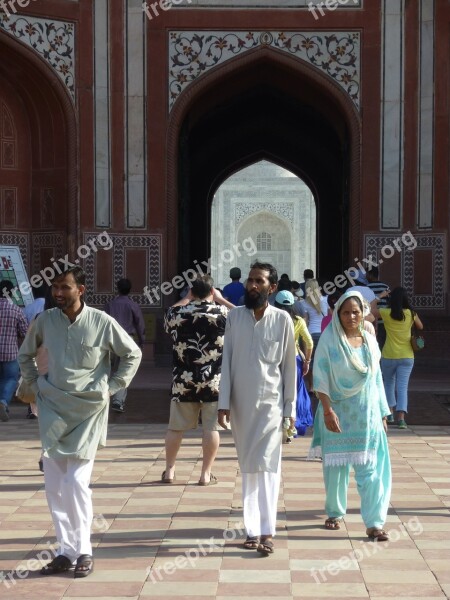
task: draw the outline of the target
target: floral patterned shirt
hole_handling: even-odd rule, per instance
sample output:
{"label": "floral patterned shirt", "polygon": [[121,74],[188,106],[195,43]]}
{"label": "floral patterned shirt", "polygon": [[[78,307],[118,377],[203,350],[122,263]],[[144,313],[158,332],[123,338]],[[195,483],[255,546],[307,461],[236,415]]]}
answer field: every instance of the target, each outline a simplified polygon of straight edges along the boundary
{"label": "floral patterned shirt", "polygon": [[171,307],[166,313],[164,327],[166,332],[171,335],[173,343],[173,369],[172,400],[179,402],[210,402],[218,400],[222,356],[225,326],[228,313],[228,309],[224,306],[209,302],[196,300],[184,306]]}

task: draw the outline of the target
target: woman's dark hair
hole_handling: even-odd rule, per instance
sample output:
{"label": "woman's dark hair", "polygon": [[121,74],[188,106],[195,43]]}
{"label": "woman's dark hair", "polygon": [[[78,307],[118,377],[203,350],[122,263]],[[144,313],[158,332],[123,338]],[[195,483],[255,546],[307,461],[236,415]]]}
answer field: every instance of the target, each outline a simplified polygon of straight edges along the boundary
{"label": "woman's dark hair", "polygon": [[342,292],[339,290],[337,290],[332,293],[328,295],[327,300],[328,305],[332,311],[334,308],[339,299],[342,295]]}
{"label": "woman's dark hair", "polygon": [[289,314],[292,320],[295,321],[295,319],[299,317],[298,316],[294,308],[294,305],[284,305],[279,303],[275,301],[275,307],[276,307],[285,311]]}
{"label": "woman's dark hair", "polygon": [[390,308],[390,315],[392,319],[399,321],[405,321],[405,315],[404,310],[408,308],[411,312],[414,319],[415,313],[409,301],[406,289],[402,287],[396,287],[391,291],[390,296],[390,300],[389,304]]}

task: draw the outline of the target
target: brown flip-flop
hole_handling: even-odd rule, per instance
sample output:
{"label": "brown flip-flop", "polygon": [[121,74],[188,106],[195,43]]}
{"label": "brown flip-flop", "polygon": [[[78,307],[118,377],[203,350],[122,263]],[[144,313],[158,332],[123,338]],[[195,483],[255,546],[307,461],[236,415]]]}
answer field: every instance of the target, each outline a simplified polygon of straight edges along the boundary
{"label": "brown flip-flop", "polygon": [[206,482],[199,481],[198,484],[200,486],[205,486],[214,485],[218,483],[218,479],[211,473],[210,477],[210,481]]}
{"label": "brown flip-flop", "polygon": [[161,483],[167,484],[171,484],[173,483],[175,479],[175,474],[173,478],[166,478],[166,471],[164,470],[161,477]]}

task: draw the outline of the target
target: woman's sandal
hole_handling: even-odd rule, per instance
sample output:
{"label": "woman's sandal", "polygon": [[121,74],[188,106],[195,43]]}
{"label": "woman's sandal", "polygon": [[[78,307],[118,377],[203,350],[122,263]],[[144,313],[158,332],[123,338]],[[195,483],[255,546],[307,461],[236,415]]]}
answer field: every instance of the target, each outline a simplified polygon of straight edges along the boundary
{"label": "woman's sandal", "polygon": [[246,549],[253,550],[257,549],[260,543],[260,537],[258,536],[247,536],[247,538],[243,544],[243,547]]}
{"label": "woman's sandal", "polygon": [[389,540],[389,534],[384,530],[379,528],[373,527],[374,528],[369,528],[365,531],[367,535],[371,540],[380,542]]}
{"label": "woman's sandal", "polygon": [[174,474],[173,478],[166,478],[166,472],[165,469],[162,473],[161,479],[161,483],[168,484],[173,484],[173,483],[175,479],[175,475]]}
{"label": "woman's sandal", "polygon": [[329,530],[339,530],[340,528],[340,523],[342,520],[342,518],[332,517],[325,519],[325,528]]}
{"label": "woman's sandal", "polygon": [[93,572],[94,568],[94,563],[92,555],[86,554],[82,554],[77,559],[75,567],[74,578],[82,578],[86,577]]}
{"label": "woman's sandal", "polygon": [[261,539],[261,540],[257,547],[257,552],[261,553],[263,556],[267,556],[270,554],[274,553],[274,545],[271,539]]}
{"label": "woman's sandal", "polygon": [[51,575],[69,571],[72,567],[72,561],[64,555],[60,555],[55,557],[52,561],[43,567],[40,572],[41,575]]}

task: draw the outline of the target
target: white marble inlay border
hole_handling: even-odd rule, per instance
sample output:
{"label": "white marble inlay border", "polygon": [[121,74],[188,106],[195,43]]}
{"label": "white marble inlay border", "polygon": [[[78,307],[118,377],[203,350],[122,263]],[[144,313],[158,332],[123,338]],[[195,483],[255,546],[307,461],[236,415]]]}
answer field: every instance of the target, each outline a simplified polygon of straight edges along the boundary
{"label": "white marble inlay border", "polygon": [[[297,8],[307,9],[312,0],[279,0],[275,3],[274,0],[230,0],[226,1],[222,0],[178,0],[179,4],[173,4],[172,8],[182,9],[191,8],[209,8],[232,9],[247,9],[270,8],[276,9]],[[340,9],[348,9],[361,8],[362,4],[362,0],[342,0],[331,10]],[[313,2],[313,6],[322,4],[318,0]],[[327,11],[326,5],[323,11]]]}
{"label": "white marble inlay border", "polygon": [[435,24],[434,18],[435,10],[435,0],[420,0],[420,40],[419,105],[418,167],[417,204],[417,222],[419,228],[431,228],[433,224],[433,201],[434,187],[433,183],[434,167],[434,78],[435,56],[434,50]]}
{"label": "white marble inlay border", "polygon": [[73,100],[75,100],[75,23],[49,19],[43,19],[32,16],[16,15],[11,14],[8,16],[0,11],[0,28],[15,37],[22,43],[31,48],[45,60],[56,72],[68,90]]}
{"label": "white marble inlay border", "polygon": [[94,95],[95,117],[95,221],[96,227],[111,227],[111,203],[110,180],[111,162],[110,139],[110,80],[109,57],[109,7],[108,0],[96,0],[94,6],[94,37],[95,41],[94,56]]}
{"label": "white marble inlay border", "polygon": [[146,130],[147,126],[146,117],[146,17],[141,5],[135,0],[127,0],[125,7],[125,45],[126,49],[125,64],[126,88],[126,119],[125,128],[126,150],[125,156],[126,188],[126,228],[142,228],[146,226],[147,213],[146,190]]}
{"label": "white marble inlay border", "polygon": [[181,93],[196,79],[213,68],[249,50],[261,47],[270,47],[287,53],[314,66],[331,78],[348,94],[358,109],[360,102],[361,35],[359,31],[284,31],[280,32],[262,31],[169,31],[169,100],[169,111]]}
{"label": "white marble inlay border", "polygon": [[383,0],[382,80],[381,109],[381,182],[380,189],[381,197],[380,208],[381,212],[380,219],[382,229],[399,229],[402,225],[402,205],[404,157],[403,134],[404,99],[404,0]]}

